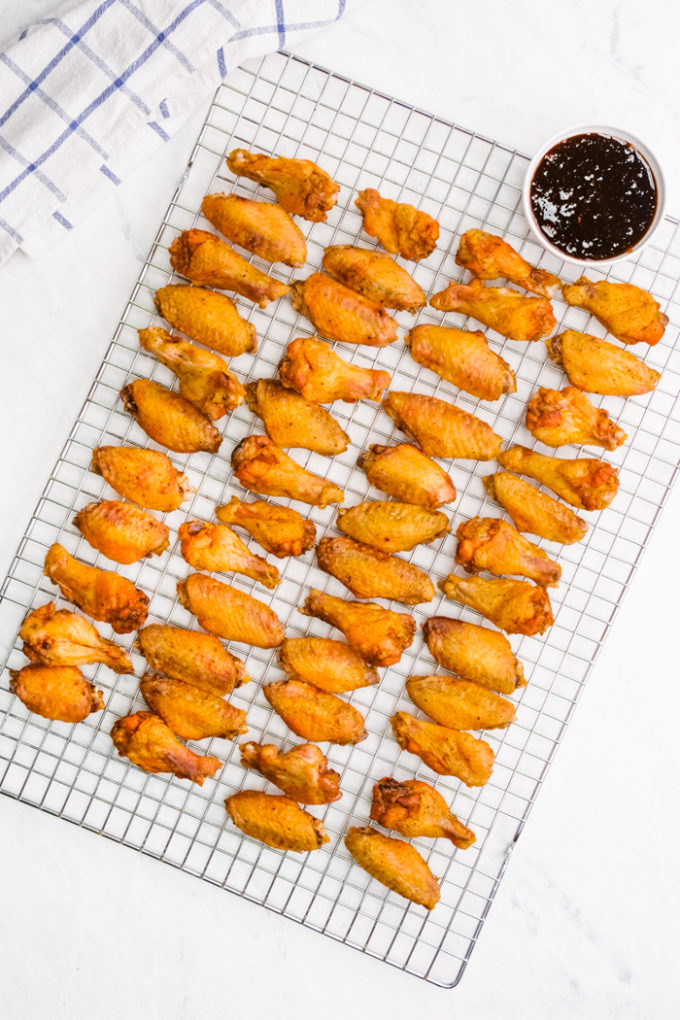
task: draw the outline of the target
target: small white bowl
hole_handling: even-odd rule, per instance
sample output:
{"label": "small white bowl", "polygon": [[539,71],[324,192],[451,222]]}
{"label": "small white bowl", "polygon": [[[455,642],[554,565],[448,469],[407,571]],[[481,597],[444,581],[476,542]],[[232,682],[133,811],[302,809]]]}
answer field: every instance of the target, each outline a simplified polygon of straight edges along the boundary
{"label": "small white bowl", "polygon": [[[629,133],[618,129],[600,125],[583,125],[560,132],[549,139],[535,154],[528,167],[522,191],[523,210],[533,233],[538,241],[549,251],[565,262],[579,266],[606,266],[638,254],[651,240],[664,218],[666,192],[664,178],[659,162],[649,148],[637,138]],[[577,135],[594,133],[607,136],[632,145],[651,170],[655,181],[657,194],[657,205],[653,220],[643,237],[628,251],[606,259],[589,259],[579,258],[569,255],[553,244],[542,231],[533,212],[530,194],[532,181],[538,165],[546,154],[559,143]]]}

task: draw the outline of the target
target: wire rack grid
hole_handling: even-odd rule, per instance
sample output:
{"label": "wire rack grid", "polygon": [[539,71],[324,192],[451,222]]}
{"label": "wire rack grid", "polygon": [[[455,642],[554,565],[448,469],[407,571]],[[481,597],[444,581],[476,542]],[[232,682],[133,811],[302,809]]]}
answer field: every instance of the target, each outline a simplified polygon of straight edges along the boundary
{"label": "wire rack grid", "polygon": [[[415,756],[401,752],[392,737],[388,718],[397,710],[415,711],[403,691],[407,676],[437,671],[420,635],[376,687],[353,692],[351,702],[365,714],[369,737],[357,746],[325,746],[331,766],[341,773],[342,800],[317,811],[332,839],[320,850],[302,856],[275,851],[239,834],[227,819],[223,797],[243,787],[269,788],[257,775],[240,767],[237,746],[218,739],[192,747],[226,761],[220,774],[201,789],[169,776],[145,774],[117,756],[108,735],[115,719],[144,706],[137,685],[145,664],[126,635],[137,676],[116,676],[102,666],[84,670],[105,692],[106,710],[73,727],[30,715],[8,689],[6,671],[0,686],[0,791],[129,846],[265,906],[414,975],[448,988],[460,980],[509,859],[581,691],[676,476],[680,441],[680,354],[673,349],[680,321],[680,230],[670,218],[640,257],[616,264],[606,276],[651,289],[672,320],[662,341],[642,356],[663,375],[654,393],[630,399],[608,398],[602,402],[629,434],[628,443],[607,458],[620,468],[621,488],[611,508],[588,516],[589,535],[575,547],[540,543],[562,566],[564,579],[552,598],[556,623],[541,637],[512,639],[529,681],[517,699],[517,721],[506,730],[482,734],[497,754],[491,781],[470,790],[451,778],[437,776],[436,785],[454,811],[478,836],[470,850],[456,851],[445,841],[415,841],[441,883],[441,901],[431,914],[391,893],[352,863],[342,841],[348,827],[368,820],[372,784],[383,776],[436,778]],[[2,590],[0,630],[8,668],[24,664],[16,634],[26,610],[58,598],[42,572],[45,553],[55,540],[89,563],[111,569],[112,564],[89,548],[71,523],[75,512],[89,501],[112,497],[103,480],[88,471],[92,448],[108,443],[153,446],[122,408],[117,392],[130,377],[148,377],[173,386],[174,377],[137,346],[136,330],[155,321],[153,291],[173,279],[166,250],[178,231],[199,224],[202,195],[220,190],[269,199],[248,181],[229,176],[224,154],[237,147],[318,160],[342,186],[338,202],[325,223],[302,224],[308,240],[308,270],[319,268],[324,247],[334,243],[373,245],[352,202],[359,188],[376,187],[386,196],[414,203],[441,221],[439,247],[427,261],[406,266],[429,295],[462,275],[454,260],[459,232],[476,225],[503,235],[529,260],[571,281],[577,274],[532,242],[518,202],[527,159],[513,150],[297,58],[280,52],[235,72],[217,91],[182,182],[174,195],[94,383],[30,522]],[[175,540],[165,555],[118,570],[151,595],[150,620],[192,627],[196,622],[177,602],[175,583],[189,572],[178,551],[176,529],[186,518],[213,520],[215,507],[243,490],[230,474],[230,449],[261,426],[243,406],[226,420],[221,453],[171,457],[195,487],[191,502],[165,517]],[[380,350],[340,347],[343,358],[392,372],[392,388],[436,394],[487,420],[506,441],[535,445],[522,425],[527,399],[538,385],[562,386],[565,377],[547,358],[543,344],[516,344],[488,331],[490,343],[514,367],[518,390],[492,405],[471,398],[415,363],[401,341]],[[391,443],[400,436],[376,403],[333,405],[332,412],[351,437],[349,450],[331,460],[294,450],[297,462],[345,487],[347,506],[375,496],[355,462],[370,442]],[[273,595],[245,578],[227,580],[273,606],[291,636],[332,634],[331,628],[296,612],[311,586],[344,596],[343,586],[318,570],[312,553],[284,562],[282,581]],[[240,300],[239,311],[256,325],[259,353],[234,360],[242,379],[272,376],[288,342],[313,331],[285,299],[261,311]],[[292,747],[291,734],[263,699],[261,681],[280,678],[273,652],[233,645],[254,681],[234,693],[232,701],[247,710],[248,738]],[[458,461],[444,464],[459,488],[450,523],[501,511],[488,501],[480,478],[494,466]],[[455,539],[451,534],[408,556],[436,579],[452,571]],[[437,613],[480,622],[477,614],[439,597],[412,610],[418,624]],[[559,326],[605,334],[583,311],[554,302]],[[317,537],[335,533],[333,511],[295,505],[317,525]],[[429,309],[396,318],[405,330],[417,321],[463,323]],[[293,273],[252,260],[286,282]]]}

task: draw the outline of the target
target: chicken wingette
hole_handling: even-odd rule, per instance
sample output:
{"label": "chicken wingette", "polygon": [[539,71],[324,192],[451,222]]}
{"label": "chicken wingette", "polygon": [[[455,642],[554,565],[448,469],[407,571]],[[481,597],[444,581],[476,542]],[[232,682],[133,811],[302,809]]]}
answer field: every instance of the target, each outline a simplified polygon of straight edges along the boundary
{"label": "chicken wingette", "polygon": [[358,653],[344,642],[331,639],[308,636],[301,638],[288,638],[284,640],[277,653],[278,663],[290,678],[307,682],[326,692],[338,694],[379,683],[379,676],[376,669],[367,665]]}
{"label": "chicken wingette", "polygon": [[92,452],[91,471],[102,476],[117,493],[144,508],[166,512],[178,509],[182,502],[189,497],[191,490],[187,477],[175,469],[166,454],[159,451],[140,449],[131,447],[101,446]]}
{"label": "chicken wingette", "polygon": [[430,653],[439,664],[464,679],[508,695],[526,684],[523,667],[513,653],[508,639],[501,633],[469,622],[442,616],[429,618],[423,625],[423,631]]}
{"label": "chicken wingette", "polygon": [[555,542],[570,544],[580,541],[585,535],[588,529],[587,523],[570,509],[511,472],[497,472],[496,474],[483,477],[482,481],[490,497],[495,500],[510,516],[518,531],[531,533]]}
{"label": "chicken wingette", "polygon": [[412,550],[418,544],[431,542],[446,535],[451,530],[446,516],[441,512],[397,501],[369,501],[347,508],[338,509],[336,523],[338,529],[357,541],[366,543],[387,553]]}
{"label": "chicken wingette", "polygon": [[70,723],[82,722],[87,716],[104,708],[103,692],[96,688],[84,678],[79,669],[74,666],[62,666],[34,663],[17,670],[9,670],[9,687],[30,712],[49,719]]}
{"label": "chicken wingette", "polygon": [[201,207],[203,214],[214,227],[231,241],[269,262],[281,262],[292,267],[299,267],[305,264],[307,253],[306,242],[302,231],[279,205],[269,202],[258,202],[235,195],[213,194],[204,197]]}
{"label": "chicken wingette", "polygon": [[406,689],[413,702],[428,716],[437,723],[458,730],[472,730],[505,728],[515,720],[515,709],[512,703],[485,687],[463,679],[438,675],[425,676],[410,676],[406,682]]}
{"label": "chicken wingette", "polygon": [[643,342],[653,346],[659,342],[669,321],[667,316],[660,312],[660,306],[653,296],[639,287],[628,283],[615,283],[603,280],[596,282],[589,281],[586,277],[581,277],[575,284],[563,286],[562,295],[567,304],[582,308],[593,315],[618,339],[626,344]]}
{"label": "chicken wingette", "polygon": [[89,503],[76,514],[72,522],[90,545],[110,559],[121,564],[131,564],[143,558],[162,554],[169,546],[169,529],[166,525],[132,504],[116,500]]}
{"label": "chicken wingette", "polygon": [[133,764],[150,773],[171,773],[181,779],[186,778],[202,787],[205,778],[212,778],[221,767],[221,762],[215,756],[199,756],[180,742],[160,717],[150,712],[140,711],[118,720],[111,729],[111,737],[120,755],[129,759]]}
{"label": "chicken wingette", "polygon": [[326,741],[339,744],[355,744],[364,740],[369,735],[364,727],[365,719],[359,711],[340,698],[301,680],[288,679],[265,685],[262,689],[268,702],[293,732],[306,740],[318,743]]}
{"label": "chicken wingette", "polygon": [[313,589],[308,596],[302,609],[297,610],[304,615],[316,617],[338,628],[343,632],[348,643],[370,666],[389,666],[399,661],[404,650],[412,643],[415,633],[415,622],[411,616],[385,609],[375,604],[346,601]]}
{"label": "chicken wingette", "polygon": [[224,699],[194,685],[177,679],[148,674],[140,682],[140,691],[151,710],[165,722],[177,737],[186,740],[199,740],[210,737],[233,739],[247,731],[245,712],[231,705]]}
{"label": "chicken wingette", "polygon": [[292,498],[322,508],[332,503],[342,503],[345,493],[333,483],[303,469],[266,436],[252,435],[243,440],[233,451],[231,460],[235,475],[246,489],[259,494]]}
{"label": "chicken wingette", "polygon": [[298,556],[312,548],[316,539],[316,526],[291,508],[275,506],[262,500],[258,500],[246,503],[233,496],[228,504],[217,508],[216,515],[220,521],[226,524],[240,526],[250,534],[260,546],[277,557]]}
{"label": "chicken wingette", "polygon": [[456,499],[456,490],[451,478],[442,468],[416,447],[408,443],[402,443],[395,446],[384,446],[372,444],[369,450],[361,454],[357,462],[364,471],[370,484],[398,500],[433,510]]}
{"label": "chicken wingette", "polygon": [[399,601],[407,605],[414,605],[432,600],[435,595],[435,589],[427,574],[413,564],[363,543],[347,537],[332,538],[327,536],[318,543],[316,551],[318,567],[340,580],[356,598],[381,598]]}
{"label": "chicken wingette", "polygon": [[447,597],[477,611],[507,633],[531,636],[543,633],[554,621],[549,597],[545,588],[529,582],[503,578],[488,579],[476,577],[466,578],[451,574],[444,580],[439,582],[439,587]]}
{"label": "chicken wingette", "polygon": [[426,782],[415,779],[400,782],[391,777],[385,777],[374,785],[370,818],[386,828],[395,830],[407,838],[427,837],[449,839],[458,849],[466,849],[475,842],[475,834],[468,828],[450,811],[442,795]]}
{"label": "chicken wingette", "polygon": [[113,642],[102,638],[92,624],[77,614],[65,609],[56,611],[52,601],[31,611],[25,618],[19,631],[19,638],[24,642],[22,651],[31,661],[54,666],[73,666],[96,663],[102,663],[117,673],[132,674],[134,670],[128,654]]}
{"label": "chicken wingette", "polygon": [[384,391],[391,383],[391,376],[385,371],[362,368],[345,361],[325,342],[310,337],[296,339],[290,343],[279,366],[279,375],[283,385],[300,393],[305,399],[319,403],[329,403],[337,399],[352,404],[361,399],[380,400]]}
{"label": "chicken wingette", "polygon": [[507,338],[518,341],[537,341],[550,334],[555,327],[556,321],[550,301],[542,297],[527,297],[509,288],[487,286],[478,279],[474,279],[468,284],[451,283],[442,291],[434,295],[430,300],[431,306],[441,311],[456,311],[473,318]]}
{"label": "chicken wingette", "polygon": [[247,385],[246,398],[249,409],[262,419],[266,431],[271,440],[279,447],[308,449],[330,457],[343,452],[349,444],[349,437],[326,409],[316,403],[308,401],[304,397],[273,379],[260,379]]}
{"label": "chicken wingette", "polygon": [[424,453],[433,457],[484,460],[494,459],[500,450],[502,439],[486,422],[439,398],[416,393],[402,392],[391,390],[383,402],[382,407],[401,431],[420,446]]}
{"label": "chicken wingette", "polygon": [[150,438],[176,452],[217,452],[222,442],[222,435],[207,416],[198,411],[196,407],[179,394],[169,390],[150,380],[138,379],[126,385],[120,392],[125,410],[134,417],[141,428]]}
{"label": "chicken wingette", "polygon": [[240,316],[233,301],[228,296],[200,287],[182,284],[166,286],[157,291],[154,300],[158,312],[175,328],[181,331],[194,340],[223,355],[235,357],[248,352],[255,352],[257,344],[254,326]]}
{"label": "chicken wingette", "polygon": [[426,297],[424,292],[407,271],[400,266],[388,255],[374,250],[346,245],[328,247],[324,254],[322,264],[325,271],[343,284],[367,298],[388,308],[413,312],[426,305]]}
{"label": "chicken wingette", "polygon": [[609,450],[614,450],[625,442],[627,435],[610,417],[606,410],[595,407],[581,389],[568,385],[560,391],[541,387],[528,401],[525,424],[534,437],[548,446],[556,447],[570,443],[599,446]]}
{"label": "chicken wingette", "polygon": [[532,266],[509,244],[500,237],[478,229],[469,229],[462,235],[456,257],[456,263],[469,271],[476,277],[483,280],[493,280],[502,278],[542,297],[550,298],[561,286],[559,278],[548,271]]}
{"label": "chicken wingette", "polygon": [[363,217],[363,229],[370,235],[377,238],[384,248],[391,254],[400,254],[404,259],[417,260],[425,259],[434,251],[439,235],[439,223],[433,217],[409,204],[383,198],[376,189],[369,188],[359,192],[355,203]]}
{"label": "chicken wingette", "polygon": [[231,586],[200,573],[194,573],[176,584],[180,603],[195,615],[201,627],[208,632],[227,640],[237,641],[263,648],[272,648],[280,645],[284,637],[283,627],[278,617],[267,605]]}
{"label": "chicken wingette", "polygon": [[396,322],[381,305],[362,296],[331,277],[317,272],[305,279],[296,281],[291,285],[291,301],[295,310],[310,320],[319,333],[329,339],[352,344],[383,347],[393,343],[397,338]]}
{"label": "chicken wingette", "polygon": [[629,396],[647,393],[654,389],[661,376],[659,372],[650,368],[633,354],[599,338],[572,330],[565,331],[546,340],[549,355],[553,361],[564,369],[571,384],[587,392],[604,395]]}
{"label": "chicken wingette", "polygon": [[369,826],[359,827],[352,826],[345,837],[345,846],[358,865],[379,882],[399,895],[430,910],[434,909],[441,896],[438,883],[423,858],[412,845],[401,840],[386,836]]}
{"label": "chicken wingette", "polygon": [[228,813],[235,826],[247,835],[276,849],[299,852],[316,850],[329,840],[322,821],[315,818],[289,797],[269,794],[254,790],[243,790],[225,799],[225,805]]}
{"label": "chicken wingette", "polygon": [[244,149],[234,149],[226,159],[229,169],[236,175],[245,177],[272,190],[280,206],[289,213],[299,215],[313,222],[325,221],[329,210],[335,205],[340,187],[327,173],[311,160],[296,158],[272,157],[259,153],[251,153]]}
{"label": "chicken wingette", "polygon": [[274,588],[280,581],[279,571],[260,556],[252,554],[231,528],[223,524],[208,524],[198,521],[188,521],[180,526],[178,533],[181,545],[181,552],[185,561],[196,570],[212,572],[233,572],[242,574],[258,581],[268,588]]}
{"label": "chicken wingette", "polygon": [[457,387],[481,399],[496,401],[504,394],[516,392],[516,380],[514,372],[503,358],[491,350],[482,331],[470,331],[427,324],[421,324],[412,329],[405,339],[415,361],[436,373]]}
{"label": "chicken wingette", "polygon": [[593,458],[564,459],[546,456],[521,446],[515,446],[500,453],[498,459],[502,466],[511,471],[528,476],[549,488],[571,505],[583,510],[601,510],[609,506],[618,491],[619,482],[617,469],[603,461]]}
{"label": "chicken wingette", "polygon": [[561,567],[549,558],[546,553],[527,539],[515,528],[502,519],[476,517],[466,522],[461,522],[457,530],[458,545],[455,558],[457,563],[470,573],[488,572],[497,575],[511,574],[524,576],[545,587],[555,587],[561,578]]}
{"label": "chicken wingette", "polygon": [[112,571],[105,571],[82,563],[70,555],[64,547],[54,543],[48,551],[45,561],[44,574],[58,586],[63,597],[78,606],[83,612],[97,620],[110,624],[115,632],[121,634],[137,630],[147,619],[149,598],[129,580]]}
{"label": "chicken wingette", "polygon": [[240,744],[241,763],[244,767],[254,769],[294,800],[303,804],[323,804],[335,802],[342,796],[339,784],[340,775],[328,767],[328,760],[318,746],[308,743],[296,746],[283,754],[274,744],[259,744],[254,741]]}
{"label": "chicken wingette", "polygon": [[490,779],[494,762],[494,753],[486,742],[471,735],[434,723],[418,719],[407,712],[397,712],[391,719],[392,730],[396,741],[403,750],[416,755],[430,768],[438,774],[454,776],[470,787],[482,786]]}
{"label": "chicken wingette", "polygon": [[203,230],[194,228],[183,231],[172,243],[169,249],[170,263],[177,272],[197,285],[233,291],[251,300],[263,308],[289,291],[288,286],[260,271],[214,234]]}
{"label": "chicken wingette", "polygon": [[250,680],[241,661],[230,653],[215,636],[168,625],[153,624],[139,630],[135,644],[150,665],[155,670],[219,696],[226,694]]}

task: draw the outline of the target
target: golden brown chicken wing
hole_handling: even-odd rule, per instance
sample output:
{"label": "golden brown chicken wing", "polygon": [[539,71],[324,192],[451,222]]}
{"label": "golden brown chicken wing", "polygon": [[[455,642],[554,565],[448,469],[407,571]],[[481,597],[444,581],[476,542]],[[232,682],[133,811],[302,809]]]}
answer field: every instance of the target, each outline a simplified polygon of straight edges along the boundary
{"label": "golden brown chicken wing", "polygon": [[495,458],[500,450],[502,438],[495,433],[487,423],[443,400],[422,394],[390,391],[382,404],[383,409],[403,432],[421,447],[423,452],[433,457],[487,460]]}
{"label": "golden brown chicken wing", "polygon": [[397,894],[430,910],[434,909],[440,898],[439,885],[423,858],[412,845],[401,840],[385,836],[369,826],[361,827],[352,826],[345,837],[345,846],[358,865],[375,879]]}
{"label": "golden brown chicken wing", "polygon": [[299,680],[288,679],[263,686],[263,692],[268,702],[295,734],[305,739],[319,743],[328,741],[339,744],[355,744],[365,739],[368,735],[364,727],[364,718],[359,711],[335,695],[321,690],[308,683]]}
{"label": "golden brown chicken wing", "polygon": [[340,187],[326,172],[310,160],[297,158],[271,157],[258,153],[251,153],[244,149],[234,149],[226,159],[229,169],[236,175],[245,177],[272,190],[280,206],[289,213],[299,215],[313,222],[325,221],[329,210],[335,205]]}
{"label": "golden brown chicken wing", "polygon": [[277,616],[267,605],[231,586],[200,573],[194,573],[176,584],[180,603],[195,615],[203,629],[226,640],[238,641],[262,648],[271,648],[280,645],[284,637],[283,627]]}
{"label": "golden brown chicken wing", "polygon": [[567,330],[545,341],[552,360],[564,369],[571,384],[587,392],[608,395],[629,396],[647,393],[654,389],[661,376],[634,355],[599,338],[572,330]]}
{"label": "golden brown chicken wing", "polygon": [[614,450],[625,442],[627,435],[610,417],[606,410],[595,407],[581,390],[571,385],[560,390],[553,390],[542,387],[530,398],[527,408],[525,425],[534,437],[548,446],[556,447],[570,443],[600,446],[608,450]]}
{"label": "golden brown chicken wing", "polygon": [[251,553],[231,528],[222,524],[207,524],[197,521],[189,521],[181,525],[178,532],[183,557],[188,564],[196,569],[211,572],[232,571],[253,578],[269,588],[274,588],[280,581],[279,570],[261,557]]}
{"label": "golden brown chicken wing", "polygon": [[632,284],[603,281],[593,282],[582,276],[575,284],[563,286],[562,295],[567,304],[583,308],[597,318],[616,338],[625,343],[643,342],[654,346],[660,340],[669,321],[667,316],[660,312],[660,307],[651,294]]}
{"label": "golden brown chicken wing", "polygon": [[294,281],[291,287],[291,301],[295,310],[310,320],[318,332],[329,339],[354,344],[362,344],[374,347],[385,347],[397,339],[396,323],[382,306],[364,297],[325,274],[314,273],[305,280]]}
{"label": "golden brown chicken wing", "polygon": [[120,755],[128,758],[133,764],[150,773],[171,773],[181,779],[188,779],[202,787],[205,778],[212,778],[221,767],[221,762],[215,756],[200,756],[181,744],[160,717],[150,712],[141,711],[117,720],[111,731],[111,737]]}
{"label": "golden brown chicken wing", "polygon": [[399,661],[404,650],[412,643],[415,632],[415,621],[408,615],[387,610],[375,604],[346,601],[312,589],[305,602],[303,608],[298,610],[304,615],[317,617],[341,630],[350,646],[368,663],[375,666],[389,666]]}
{"label": "golden brown chicken wing", "polygon": [[128,654],[113,642],[102,638],[91,624],[82,617],[65,609],[56,611],[52,601],[30,612],[25,618],[19,631],[19,636],[23,642],[23,652],[31,661],[54,666],[73,666],[95,663],[103,663],[117,673],[132,674],[134,670]]}
{"label": "golden brown chicken wing", "polygon": [[112,571],[106,571],[86,565],[70,555],[64,547],[54,543],[48,551],[45,561],[44,574],[58,586],[63,597],[78,606],[83,612],[97,620],[111,624],[115,633],[128,633],[138,629],[147,619],[149,598],[129,580]]}
{"label": "golden brown chicken wing", "polygon": [[510,472],[500,472],[481,478],[490,497],[496,500],[510,516],[515,526],[519,531],[532,533],[552,541],[568,544],[580,541],[586,534],[588,527],[586,522],[567,507]]}
{"label": "golden brown chicken wing", "polygon": [[560,287],[560,279],[547,271],[530,265],[502,238],[478,229],[470,229],[462,235],[456,257],[456,263],[471,272],[474,276],[484,280],[492,280],[503,278],[527,290],[549,299]]}
{"label": "golden brown chicken wing", "polygon": [[138,379],[122,388],[120,394],[126,411],[133,416],[141,428],[156,442],[176,452],[218,452],[223,437],[208,417],[200,412],[182,396],[150,380]]}
{"label": "golden brown chicken wing", "polygon": [[245,488],[259,494],[292,498],[322,508],[332,503],[342,503],[345,493],[334,484],[303,469],[266,436],[252,435],[243,440],[233,451],[231,460],[234,474]]}
{"label": "golden brown chicken wing", "polygon": [[475,841],[475,834],[469,829],[449,810],[445,800],[430,784],[416,779],[400,782],[390,777],[385,777],[374,785],[370,818],[387,828],[395,830],[407,838],[427,837],[448,839],[459,849],[469,848]]}
{"label": "golden brown chicken wing", "polygon": [[511,634],[517,633],[529,636],[543,633],[554,621],[549,597],[545,588],[528,582],[508,579],[486,579],[477,577],[463,578],[452,574],[438,584],[447,597],[477,611],[501,629]]}
{"label": "golden brown chicken wing", "polygon": [[167,625],[152,624],[139,631],[135,643],[150,666],[155,670],[219,696],[226,694],[250,680],[241,661],[226,650],[219,640],[211,635]]}
{"label": "golden brown chicken wing", "polygon": [[587,510],[601,510],[610,505],[618,490],[619,482],[617,469],[603,461],[593,458],[564,459],[546,456],[521,446],[516,446],[500,453],[498,459],[502,466],[509,470],[528,476],[551,489],[559,496],[574,507]]}
{"label": "golden brown chicken wing", "polygon": [[507,338],[519,341],[536,341],[550,334],[557,324],[550,301],[541,297],[527,297],[509,288],[485,286],[478,278],[467,284],[450,283],[445,289],[432,297],[429,304],[441,311],[456,311],[473,318]]}
{"label": "golden brown chicken wing", "polygon": [[406,682],[407,692],[417,707],[437,723],[458,730],[505,728],[515,720],[515,707],[511,702],[494,693],[486,687],[459,678],[437,675],[409,677]]}
{"label": "golden brown chicken wing", "polygon": [[167,549],[169,544],[169,530],[167,526],[133,505],[120,501],[92,502],[83,507],[73,519],[73,523],[89,544],[110,559],[121,564],[129,564],[153,555],[159,555]]}
{"label": "golden brown chicken wing", "polygon": [[324,342],[313,338],[296,338],[288,347],[286,353],[279,366],[279,375],[283,385],[298,392],[308,400],[320,403],[329,403],[335,400],[354,403],[361,399],[380,400],[384,390],[390,385],[391,377],[386,371],[360,368],[345,361]]}
{"label": "golden brown chicken wing", "polygon": [[292,267],[299,267],[305,264],[307,253],[306,242],[302,231],[279,205],[269,202],[257,202],[232,194],[212,194],[204,197],[201,208],[204,215],[212,225],[231,241],[269,262],[281,262]]}
{"label": "golden brown chicken wing", "polygon": [[325,638],[306,637],[284,640],[277,653],[278,662],[289,678],[307,682],[328,693],[340,694],[378,683],[379,676],[376,670],[366,664],[359,654],[344,642]]}
{"label": "golden brown chicken wing", "polygon": [[280,558],[287,556],[298,556],[314,547],[316,537],[315,525],[301,516],[298,512],[290,508],[276,506],[261,500],[245,503],[233,496],[228,504],[217,508],[216,515],[223,523],[242,527],[267,551]]}
{"label": "golden brown chicken wing", "polygon": [[231,705],[222,698],[184,681],[150,674],[146,674],[140,682],[140,691],[152,711],[161,718],[179,738],[187,740],[199,740],[209,737],[232,739],[247,732],[245,712]]}
{"label": "golden brown chicken wing", "polygon": [[326,409],[312,402],[273,379],[262,379],[247,384],[246,397],[249,409],[262,419],[266,431],[272,441],[281,447],[296,448],[311,450],[330,456],[343,452],[349,444],[349,437]]}
{"label": "golden brown chicken wing", "polygon": [[289,292],[288,286],[260,271],[214,234],[194,228],[182,232],[169,246],[170,263],[176,271],[198,285],[233,291],[253,301],[261,308]]}
{"label": "golden brown chicken wing", "polygon": [[363,229],[370,235],[377,238],[384,248],[392,254],[399,254],[406,259],[418,260],[425,259],[434,251],[439,234],[439,224],[434,218],[407,203],[402,203],[382,198],[376,189],[369,188],[359,192],[355,203],[363,217]]}
{"label": "golden brown chicken wing", "polygon": [[430,653],[439,664],[464,679],[502,693],[510,694],[526,684],[523,667],[514,655],[508,640],[503,634],[471,623],[446,617],[439,616],[428,619],[423,625],[423,631]]}
{"label": "golden brown chicken wing", "polygon": [[339,580],[358,598],[377,598],[392,599],[410,605],[431,601],[435,595],[435,589],[426,573],[414,565],[366,544],[347,537],[332,538],[327,536],[318,543],[316,553],[319,567]]}
{"label": "golden brown chicken wing", "polygon": [[304,810],[293,800],[287,796],[271,795],[255,790],[243,790],[225,799],[225,806],[233,824],[247,835],[277,849],[304,852],[315,850],[330,840],[322,822]]}
{"label": "golden brown chicken wing", "polygon": [[427,543],[444,536],[451,530],[447,518],[443,513],[406,503],[385,501],[372,501],[358,504],[350,508],[340,508],[337,513],[336,527],[352,538],[388,553],[410,550],[420,543]]}
{"label": "golden brown chicken wing", "polygon": [[326,249],[322,264],[327,273],[343,284],[367,298],[388,308],[413,312],[426,305],[426,294],[407,271],[400,266],[388,255],[374,250],[346,245],[338,245]]}
{"label": "golden brown chicken wing", "polygon": [[24,666],[21,670],[9,670],[9,687],[30,712],[49,719],[72,723],[83,721],[87,716],[104,708],[103,694],[83,677],[79,669],[74,666],[45,665],[36,663]]}
{"label": "golden brown chicken wing", "polygon": [[327,758],[316,745],[308,743],[296,746],[282,754],[275,745],[249,742],[240,744],[241,763],[244,767],[254,769],[295,801],[305,804],[324,804],[337,801],[342,795],[339,785],[340,775],[328,767]]}
{"label": "golden brown chicken wing", "polygon": [[486,742],[471,735],[434,723],[418,719],[406,712],[398,712],[391,719],[393,735],[401,748],[420,757],[427,766],[439,774],[454,776],[470,787],[483,786],[491,776],[495,754]]}
{"label": "golden brown chicken wing", "polygon": [[174,468],[166,454],[159,451],[140,449],[129,447],[102,446],[93,451],[90,469],[96,474],[102,475],[106,481],[117,493],[144,508],[167,512],[178,509],[183,500],[187,499],[191,491],[187,477]]}
{"label": "golden brown chicken wing", "polygon": [[450,476],[437,464],[412,444],[402,443],[395,446],[370,445],[370,450],[361,454],[357,463],[365,472],[370,484],[397,499],[433,510],[456,499],[456,489]]}
{"label": "golden brown chicken wing", "polygon": [[471,574],[486,571],[495,575],[512,574],[524,576],[547,588],[557,586],[561,576],[561,568],[538,547],[525,538],[512,526],[502,519],[476,517],[466,522],[462,522],[457,529],[458,544],[455,561]]}
{"label": "golden brown chicken wing", "polygon": [[255,327],[240,316],[233,301],[225,295],[200,287],[179,284],[166,286],[157,291],[154,300],[158,312],[175,328],[183,332],[192,339],[221,354],[231,357],[235,357],[248,352],[254,353],[257,345]]}
{"label": "golden brown chicken wing", "polygon": [[516,392],[515,374],[505,360],[491,350],[483,333],[426,324],[421,324],[412,329],[405,339],[415,361],[430,369],[459,388],[481,399],[488,400],[498,400],[503,394]]}

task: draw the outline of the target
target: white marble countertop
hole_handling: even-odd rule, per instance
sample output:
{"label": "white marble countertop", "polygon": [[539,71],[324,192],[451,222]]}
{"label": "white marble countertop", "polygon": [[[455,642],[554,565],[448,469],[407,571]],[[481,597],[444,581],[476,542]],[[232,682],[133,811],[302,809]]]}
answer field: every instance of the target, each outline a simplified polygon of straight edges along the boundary
{"label": "white marble countertop", "polygon": [[[670,725],[680,709],[677,657],[680,492],[676,492],[665,512],[513,857],[461,985],[454,992],[435,989],[232,896],[6,798],[0,800],[3,891],[0,933],[0,1014],[7,1020],[105,1020],[121,1017],[190,1020],[275,1014],[279,1020],[315,1015],[438,1018],[472,1015],[478,1020],[676,1017],[680,998],[680,971],[675,960],[680,933],[678,772]],[[680,110],[677,101],[677,41],[680,36],[680,11],[673,0],[606,0],[452,2],[448,0],[372,0],[332,29],[297,49],[298,53],[528,152],[565,125],[588,122],[622,124],[649,142],[667,170],[669,214],[680,215]],[[0,270],[0,302],[4,320],[0,405],[3,469],[0,570],[5,570],[103,354],[203,117],[200,111],[154,161],[144,166],[59,247],[35,263],[18,254]],[[0,5],[3,36],[55,6],[49,0],[4,0]]]}

